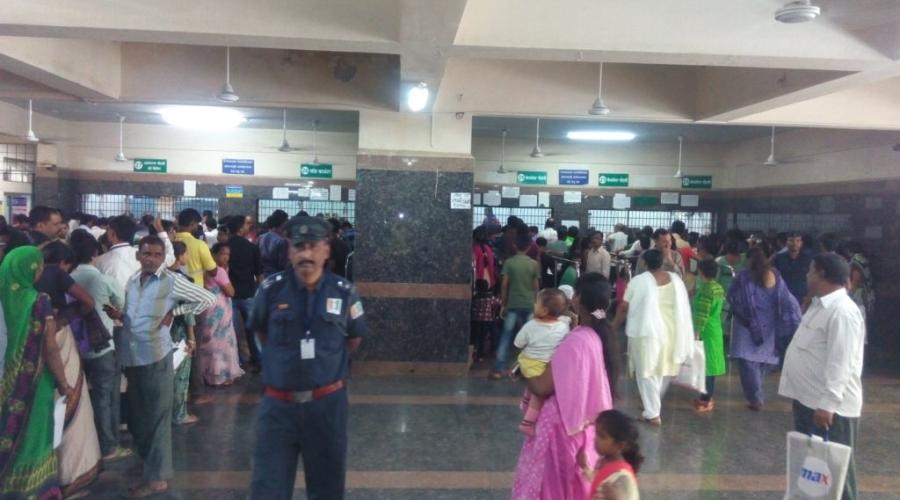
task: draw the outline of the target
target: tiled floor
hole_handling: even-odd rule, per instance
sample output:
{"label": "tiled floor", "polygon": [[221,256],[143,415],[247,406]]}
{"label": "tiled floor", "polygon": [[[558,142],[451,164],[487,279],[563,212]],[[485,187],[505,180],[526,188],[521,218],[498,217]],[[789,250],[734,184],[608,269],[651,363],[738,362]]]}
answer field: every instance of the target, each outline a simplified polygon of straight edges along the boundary
{"label": "tiled floor", "polygon": [[[523,386],[510,381],[490,382],[477,369],[469,378],[361,378],[352,380],[348,484],[347,499],[467,499],[507,499],[522,437],[515,428],[520,417],[517,405]],[[784,486],[785,434],[790,425],[789,405],[775,396],[776,374],[766,382],[770,402],[760,414],[744,410],[738,379],[728,376],[717,383],[717,411],[702,417],[689,410],[690,393],[675,387],[665,398],[662,429],[642,427],[641,446],[647,460],[639,478],[644,498],[679,499],[735,499],[781,498]],[[174,431],[176,476],[170,492],[161,498],[194,499],[245,499],[251,471],[255,406],[260,391],[257,379],[249,379],[216,394],[217,402],[193,409],[203,421],[196,425]],[[900,376],[882,373],[865,379],[866,402],[857,453],[863,499],[900,499],[900,398]],[[116,498],[131,482],[120,473],[134,463],[133,459],[110,467],[92,489],[90,498]],[[626,380],[622,384],[618,407],[636,416],[638,407],[633,385]],[[300,481],[294,498],[305,498]]]}

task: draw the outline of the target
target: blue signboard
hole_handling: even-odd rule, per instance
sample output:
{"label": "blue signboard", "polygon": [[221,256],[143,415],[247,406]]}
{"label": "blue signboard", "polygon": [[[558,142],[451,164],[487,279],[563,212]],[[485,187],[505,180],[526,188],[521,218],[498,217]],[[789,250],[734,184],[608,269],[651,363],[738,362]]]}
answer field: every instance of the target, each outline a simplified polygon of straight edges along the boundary
{"label": "blue signboard", "polygon": [[254,175],[255,165],[255,161],[250,159],[222,159],[222,174],[248,175]]}
{"label": "blue signboard", "polygon": [[587,185],[589,180],[589,170],[559,170],[559,185]]}

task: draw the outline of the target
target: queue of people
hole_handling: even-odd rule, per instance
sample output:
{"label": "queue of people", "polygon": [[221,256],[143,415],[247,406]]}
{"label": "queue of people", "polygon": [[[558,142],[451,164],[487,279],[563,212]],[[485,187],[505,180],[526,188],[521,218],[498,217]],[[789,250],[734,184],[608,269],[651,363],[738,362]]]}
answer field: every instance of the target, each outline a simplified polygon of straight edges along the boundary
{"label": "queue of people", "polygon": [[[765,403],[763,384],[766,375],[783,367],[778,394],[793,400],[794,430],[824,436],[853,447],[857,439],[862,402],[861,381],[866,314],[874,306],[871,272],[858,244],[822,236],[817,254],[805,247],[801,234],[787,233],[769,241],[731,231],[723,238],[686,234],[683,222],[661,229],[644,228],[630,245],[623,225],[617,225],[609,238],[592,229],[584,239],[572,228],[551,227],[538,232],[511,216],[505,227],[480,226],[473,234],[473,270],[477,276],[473,302],[473,349],[478,359],[490,356],[491,346],[496,350],[491,379],[498,380],[509,377],[510,342],[522,350],[515,370],[524,378],[526,387],[519,430],[526,435],[516,471],[512,498],[638,498],[636,476],[640,463],[636,428],[629,417],[615,411],[617,381],[624,358],[628,360],[628,371],[635,379],[643,410],[637,420],[656,427],[662,425],[662,398],[700,340],[703,344],[705,387],[691,403],[697,414],[713,412],[716,378],[727,373],[726,355],[735,360],[748,411],[759,412]],[[843,499],[856,499],[856,468],[852,461]],[[542,264],[542,256],[558,250],[554,270]],[[617,272],[613,256],[628,259],[627,272]],[[571,269],[575,276],[573,294],[566,296],[572,277],[564,278]],[[613,307],[613,284],[622,291]],[[617,346],[622,328],[627,348]],[[546,238],[556,236],[553,251]],[[548,271],[554,279],[548,284],[543,278]],[[618,480],[600,487],[613,474]],[[538,248],[536,256],[528,255],[534,244]],[[781,249],[773,250],[769,243],[780,243]]]}
{"label": "queue of people", "polygon": [[[260,241],[280,237],[284,243],[262,246],[251,240],[253,220],[243,214],[224,218],[220,226],[211,215],[185,208],[173,222],[146,215],[138,222],[126,214],[105,219],[79,213],[67,224],[59,210],[39,205],[10,225],[0,220],[0,339],[3,350],[0,418],[5,424],[0,436],[0,498],[76,498],[88,494],[88,488],[108,464],[137,454],[141,462],[130,472],[142,479],[127,491],[126,497],[137,498],[163,493],[174,474],[172,460],[172,426],[193,424],[200,420],[189,411],[190,405],[214,399],[215,388],[230,385],[247,372],[260,372],[260,347],[249,324],[254,297],[264,278],[264,261],[281,263],[281,269],[269,267],[269,273],[279,275],[295,267],[290,261],[294,242],[279,230],[262,234]],[[342,241],[323,264],[329,273],[346,273],[349,246]],[[341,221],[319,218],[329,240],[340,240]],[[56,405],[65,406],[61,440],[54,442]],[[278,230],[288,218],[283,212],[271,216],[268,226]],[[119,425],[127,424],[133,450],[123,445]]]}

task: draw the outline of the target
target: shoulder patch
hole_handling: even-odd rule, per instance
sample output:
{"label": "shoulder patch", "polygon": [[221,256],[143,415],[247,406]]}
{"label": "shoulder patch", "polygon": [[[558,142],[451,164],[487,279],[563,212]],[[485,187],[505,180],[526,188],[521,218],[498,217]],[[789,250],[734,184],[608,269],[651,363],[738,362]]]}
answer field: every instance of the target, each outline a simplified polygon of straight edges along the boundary
{"label": "shoulder patch", "polygon": [[283,273],[276,273],[266,278],[261,285],[261,288],[265,289],[269,288],[275,284],[284,281]]}
{"label": "shoulder patch", "polygon": [[355,320],[363,315],[364,315],[364,310],[361,301],[357,301],[351,306],[350,311],[351,319]]}

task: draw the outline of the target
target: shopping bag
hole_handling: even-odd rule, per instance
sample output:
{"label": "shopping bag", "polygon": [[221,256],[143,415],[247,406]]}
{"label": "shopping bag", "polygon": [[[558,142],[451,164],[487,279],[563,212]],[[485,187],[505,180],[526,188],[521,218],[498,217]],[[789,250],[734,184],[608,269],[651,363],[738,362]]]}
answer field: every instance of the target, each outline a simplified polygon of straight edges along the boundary
{"label": "shopping bag", "polygon": [[786,481],[787,487],[784,500],[816,499],[827,500],[839,500],[842,496],[852,451],[849,446],[824,440],[818,436],[812,436],[793,431],[787,433],[787,460]]}
{"label": "shopping bag", "polygon": [[694,341],[692,353],[680,368],[678,374],[672,383],[676,385],[698,391],[702,394],[706,392],[706,388],[705,384],[706,378],[706,367],[704,346],[702,341]]}

